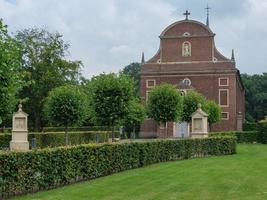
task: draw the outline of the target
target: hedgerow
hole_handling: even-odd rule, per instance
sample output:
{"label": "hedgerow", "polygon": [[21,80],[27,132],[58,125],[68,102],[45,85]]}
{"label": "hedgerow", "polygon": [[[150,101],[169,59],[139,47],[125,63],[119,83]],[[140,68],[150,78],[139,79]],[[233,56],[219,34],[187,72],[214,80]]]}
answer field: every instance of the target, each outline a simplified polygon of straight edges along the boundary
{"label": "hedgerow", "polygon": [[4,153],[0,154],[0,191],[2,198],[15,195],[53,188],[78,181],[91,179],[112,174],[117,172],[145,166],[154,163],[193,158],[211,156],[227,155],[236,153],[236,138],[232,137],[212,137],[214,138],[192,139],[170,140],[160,140],[145,142],[141,142],[89,145],[83,145],[66,147],[50,148],[18,153],[14,152]]}

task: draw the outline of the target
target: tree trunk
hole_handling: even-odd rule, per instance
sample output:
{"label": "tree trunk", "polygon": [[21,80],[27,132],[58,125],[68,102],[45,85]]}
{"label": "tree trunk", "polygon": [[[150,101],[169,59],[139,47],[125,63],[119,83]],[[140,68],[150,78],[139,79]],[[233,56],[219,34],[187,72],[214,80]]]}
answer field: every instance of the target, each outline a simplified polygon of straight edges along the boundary
{"label": "tree trunk", "polygon": [[212,125],[213,124],[209,123],[209,132],[211,132]]}
{"label": "tree trunk", "polygon": [[65,144],[67,147],[68,143],[68,130],[67,132],[68,127],[66,125],[65,127]]}

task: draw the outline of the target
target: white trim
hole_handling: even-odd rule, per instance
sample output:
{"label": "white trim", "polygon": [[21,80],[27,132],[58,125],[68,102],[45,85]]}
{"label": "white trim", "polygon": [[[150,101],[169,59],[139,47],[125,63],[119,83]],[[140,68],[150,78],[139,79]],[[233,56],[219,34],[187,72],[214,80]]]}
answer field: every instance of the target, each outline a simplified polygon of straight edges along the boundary
{"label": "white trim", "polygon": [[[218,98],[219,101],[217,102],[219,102],[219,106],[222,107],[229,107],[229,89],[219,89]],[[227,91],[227,104],[225,105],[221,105],[220,92],[222,91]]]}
{"label": "white trim", "polygon": [[[154,79],[147,79],[146,82],[146,88],[154,88],[156,84],[156,80]],[[149,86],[148,82],[150,81],[153,81],[154,82],[153,86]]]}
{"label": "white trim", "polygon": [[222,120],[229,120],[229,112],[221,112],[222,115],[223,113],[228,115],[227,116],[226,118],[221,117]]}
{"label": "white trim", "polygon": [[[218,82],[219,80],[219,86],[229,86],[229,77],[219,77]],[[226,85],[221,84],[221,80],[223,79],[226,79],[227,81]]]}

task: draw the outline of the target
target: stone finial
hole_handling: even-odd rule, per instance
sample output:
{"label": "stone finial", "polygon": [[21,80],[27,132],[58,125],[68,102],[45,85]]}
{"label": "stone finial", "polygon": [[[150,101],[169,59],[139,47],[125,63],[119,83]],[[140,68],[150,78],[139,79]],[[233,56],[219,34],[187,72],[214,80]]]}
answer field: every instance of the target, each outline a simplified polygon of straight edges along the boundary
{"label": "stone finial", "polygon": [[144,64],[145,63],[144,52],[142,52],[141,64]]}
{"label": "stone finial", "polygon": [[19,113],[20,112],[22,111],[22,107],[23,107],[21,103],[18,105],[19,110],[18,108]]}
{"label": "stone finial", "polygon": [[234,49],[232,49],[231,61],[235,62]]}
{"label": "stone finial", "polygon": [[201,109],[202,106],[201,103],[198,103],[197,105],[198,109]]}

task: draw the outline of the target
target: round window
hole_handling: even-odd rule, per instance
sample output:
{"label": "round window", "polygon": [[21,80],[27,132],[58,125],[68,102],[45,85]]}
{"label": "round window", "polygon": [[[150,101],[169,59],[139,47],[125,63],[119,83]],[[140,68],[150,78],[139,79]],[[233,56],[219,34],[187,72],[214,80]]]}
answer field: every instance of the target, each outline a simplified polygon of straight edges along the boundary
{"label": "round window", "polygon": [[182,82],[184,82],[182,83],[186,85],[189,86],[191,85],[191,80],[187,78],[185,78]]}

